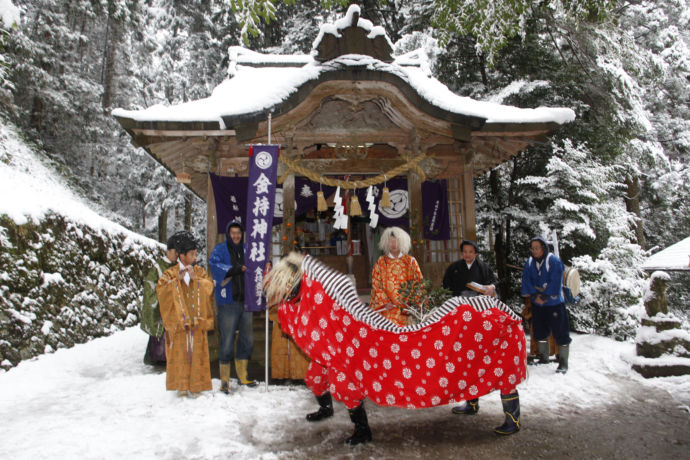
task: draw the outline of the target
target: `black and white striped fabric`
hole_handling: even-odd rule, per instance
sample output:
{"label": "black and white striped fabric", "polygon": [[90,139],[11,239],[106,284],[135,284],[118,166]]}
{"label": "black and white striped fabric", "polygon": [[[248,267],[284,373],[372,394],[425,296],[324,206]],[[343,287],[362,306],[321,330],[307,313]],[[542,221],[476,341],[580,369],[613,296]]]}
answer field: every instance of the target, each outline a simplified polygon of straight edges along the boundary
{"label": "black and white striped fabric", "polygon": [[424,322],[410,326],[400,327],[378,313],[372,310],[359,299],[355,287],[346,275],[327,266],[313,257],[306,255],[302,262],[302,269],[307,276],[321,283],[326,293],[355,318],[375,328],[392,332],[400,333],[415,332],[437,322],[444,316],[462,304],[468,304],[479,312],[493,308],[501,310],[517,321],[521,321],[521,317],[519,316],[505,304],[494,297],[485,296],[467,297],[455,297],[448,300],[440,307]]}

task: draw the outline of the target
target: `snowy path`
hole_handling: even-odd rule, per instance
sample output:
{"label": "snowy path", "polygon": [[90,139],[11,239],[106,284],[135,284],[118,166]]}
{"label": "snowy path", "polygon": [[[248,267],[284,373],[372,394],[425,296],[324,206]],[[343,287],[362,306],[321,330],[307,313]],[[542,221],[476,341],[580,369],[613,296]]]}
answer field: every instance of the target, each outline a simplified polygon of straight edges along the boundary
{"label": "snowy path", "polygon": [[341,443],[352,428],[343,405],[336,404],[336,417],[318,424],[307,424],[302,417],[315,406],[310,393],[305,387],[270,386],[268,394],[262,389],[234,388],[230,397],[214,391],[194,399],[178,398],[174,392],[165,392],[165,375],[154,373],[141,360],[147,337],[136,327],[27,362],[0,376],[0,457],[5,458],[324,458],[428,458],[432,451],[437,458],[548,455],[582,457],[655,457],[674,458],[690,451],[690,377],[644,380],[631,371],[625,359],[633,355],[634,345],[594,336],[576,335],[572,346],[570,372],[564,376],[553,374],[553,366],[531,367],[529,380],[520,386],[523,430],[518,435],[499,440],[490,430],[503,420],[498,395],[482,397],[480,414],[472,417],[452,416],[447,407],[422,410],[382,409],[367,402],[374,443],[351,449]]}

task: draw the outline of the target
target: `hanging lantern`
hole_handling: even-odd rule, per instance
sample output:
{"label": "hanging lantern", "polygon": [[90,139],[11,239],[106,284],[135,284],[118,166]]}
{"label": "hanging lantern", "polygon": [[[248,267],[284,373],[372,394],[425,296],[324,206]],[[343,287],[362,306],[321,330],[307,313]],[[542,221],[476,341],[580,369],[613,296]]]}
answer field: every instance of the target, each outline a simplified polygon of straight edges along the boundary
{"label": "hanging lantern", "polygon": [[327,211],[328,209],[327,203],[324,195],[323,191],[319,190],[317,193],[317,211],[321,212],[322,211]]}
{"label": "hanging lantern", "polygon": [[178,183],[185,184],[190,184],[191,182],[191,176],[190,174],[185,172],[181,172],[176,174],[176,180]]}
{"label": "hanging lantern", "polygon": [[392,205],[390,198],[390,193],[388,188],[384,187],[382,192],[382,196],[380,202],[380,207],[383,208],[390,208]]}
{"label": "hanging lantern", "polygon": [[186,160],[183,160],[182,171],[183,172],[177,173],[176,174],[176,180],[178,183],[185,184],[190,184],[191,182],[191,176],[190,174],[186,172]]}
{"label": "hanging lantern", "polygon": [[349,214],[351,217],[354,216],[361,216],[362,214],[361,206],[360,205],[356,194],[353,193],[350,203],[350,210]]}

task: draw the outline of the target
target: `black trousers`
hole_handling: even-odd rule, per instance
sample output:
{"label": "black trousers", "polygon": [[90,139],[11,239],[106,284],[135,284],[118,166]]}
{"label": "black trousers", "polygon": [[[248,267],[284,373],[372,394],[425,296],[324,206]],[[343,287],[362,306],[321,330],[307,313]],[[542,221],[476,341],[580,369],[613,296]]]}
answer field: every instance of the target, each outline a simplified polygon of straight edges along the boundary
{"label": "black trousers", "polygon": [[535,340],[540,341],[547,340],[550,333],[553,333],[555,339],[558,345],[566,345],[570,343],[571,339],[569,333],[569,317],[564,303],[552,306],[540,306],[533,303],[532,310],[532,318]]}

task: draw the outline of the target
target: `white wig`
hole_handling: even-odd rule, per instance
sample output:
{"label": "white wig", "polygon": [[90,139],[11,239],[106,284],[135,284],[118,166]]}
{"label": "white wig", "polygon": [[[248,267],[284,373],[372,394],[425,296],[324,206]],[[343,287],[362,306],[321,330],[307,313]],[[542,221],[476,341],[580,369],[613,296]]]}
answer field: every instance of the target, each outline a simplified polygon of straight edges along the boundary
{"label": "white wig", "polygon": [[379,248],[383,251],[384,255],[389,252],[390,242],[390,237],[395,237],[399,244],[400,250],[402,254],[408,254],[411,248],[411,239],[408,233],[399,227],[389,227],[383,231],[379,244]]}

